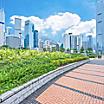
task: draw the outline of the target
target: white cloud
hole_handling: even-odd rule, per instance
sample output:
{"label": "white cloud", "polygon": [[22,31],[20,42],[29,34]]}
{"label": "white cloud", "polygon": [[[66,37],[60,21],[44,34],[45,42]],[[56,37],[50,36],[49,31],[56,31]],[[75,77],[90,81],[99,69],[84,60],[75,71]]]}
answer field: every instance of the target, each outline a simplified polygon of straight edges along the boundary
{"label": "white cloud", "polygon": [[96,32],[95,31],[96,23],[95,19],[93,19],[89,21],[81,21],[81,19],[79,15],[68,12],[64,12],[66,13],[59,13],[56,15],[52,15],[46,18],[47,19],[42,19],[38,17],[34,16],[27,17],[23,16],[17,16],[15,15],[10,18],[11,19],[11,23],[14,24],[14,22],[15,18],[19,18],[22,19],[22,29],[24,29],[25,21],[28,20],[32,21],[34,23],[35,27],[35,29],[36,29],[40,32],[44,34],[47,34],[47,30],[50,29],[51,31],[50,35],[51,34],[56,34],[56,33],[61,31],[62,30],[66,32],[67,34],[67,32],[71,32],[75,35],[78,35],[82,33],[92,33],[94,36]]}
{"label": "white cloud", "polygon": [[97,20],[93,19],[89,21],[81,21],[79,24],[72,27],[65,31],[67,32],[64,33],[69,33],[69,32],[73,33],[73,35],[87,34],[89,33],[93,35],[91,36],[94,36],[95,38],[96,34],[96,21]]}
{"label": "white cloud", "polygon": [[25,21],[28,20],[32,21],[35,25],[36,29],[39,29],[37,30],[42,31],[46,29],[51,29],[52,31],[52,33],[56,33],[61,30],[64,29],[66,29],[72,26],[77,25],[80,21],[80,17],[76,14],[74,14],[67,12],[63,13],[59,13],[56,15],[49,16],[48,18],[44,19],[38,18],[40,17],[33,16],[27,17],[21,16],[17,16],[15,15],[10,18],[11,19],[11,23],[14,24],[14,22],[15,18],[19,18],[22,19],[22,28],[24,28]]}
{"label": "white cloud", "polygon": [[19,16],[15,15],[10,18],[11,19],[11,23],[14,24],[15,22],[15,18],[20,18],[22,21],[22,30],[24,30],[25,22],[27,20],[29,20],[34,23],[35,27],[38,31],[41,31],[44,26],[43,25],[43,20],[38,17],[32,16],[28,17],[22,16]]}
{"label": "white cloud", "polygon": [[80,22],[80,18],[77,14],[73,14],[68,12],[64,13],[58,13],[57,15],[49,16],[45,21],[46,24],[48,28],[51,28],[53,33],[56,33],[61,30],[64,30],[72,26],[76,25]]}

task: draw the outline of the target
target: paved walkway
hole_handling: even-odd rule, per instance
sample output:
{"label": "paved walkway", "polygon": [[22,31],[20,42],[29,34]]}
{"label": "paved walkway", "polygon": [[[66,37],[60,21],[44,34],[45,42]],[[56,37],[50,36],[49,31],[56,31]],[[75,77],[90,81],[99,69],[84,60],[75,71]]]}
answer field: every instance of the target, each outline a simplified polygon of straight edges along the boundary
{"label": "paved walkway", "polygon": [[[21,103],[22,104],[104,104],[104,68],[103,64],[104,60],[102,60],[99,64],[99,60],[94,60],[87,64],[77,68],[74,70],[65,74],[58,79],[55,80],[36,93],[32,95],[28,99]],[[97,64],[99,65],[96,65]],[[33,99],[30,99],[31,98]]]}
{"label": "paved walkway", "polygon": [[95,59],[97,60],[93,60],[89,63],[91,64],[102,65],[104,65],[104,59]]}

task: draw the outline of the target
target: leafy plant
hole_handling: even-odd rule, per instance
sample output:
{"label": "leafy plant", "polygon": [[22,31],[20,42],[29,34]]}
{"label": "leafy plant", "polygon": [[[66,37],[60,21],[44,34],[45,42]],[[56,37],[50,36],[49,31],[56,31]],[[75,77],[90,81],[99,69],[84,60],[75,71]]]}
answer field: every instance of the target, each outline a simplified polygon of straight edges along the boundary
{"label": "leafy plant", "polygon": [[60,52],[40,52],[33,50],[29,50],[23,49],[25,50],[14,49],[4,48],[0,50],[0,94],[1,94],[7,91],[12,89],[13,88],[21,85],[34,78],[36,78],[44,74],[49,72],[50,71],[54,70],[60,66],[65,65],[69,63],[70,63],[86,59],[88,58],[80,54],[67,54]]}

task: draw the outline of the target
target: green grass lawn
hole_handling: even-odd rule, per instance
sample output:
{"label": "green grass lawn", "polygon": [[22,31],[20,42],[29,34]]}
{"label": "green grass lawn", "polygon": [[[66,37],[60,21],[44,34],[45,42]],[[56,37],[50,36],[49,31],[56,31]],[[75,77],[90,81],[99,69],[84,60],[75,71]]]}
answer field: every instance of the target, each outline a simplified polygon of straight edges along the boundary
{"label": "green grass lawn", "polygon": [[68,64],[74,62],[86,59],[88,58],[84,56],[79,54],[67,54],[59,52],[51,52],[53,53],[45,52],[40,52],[32,50],[25,50],[7,49],[1,49],[0,52],[0,94],[1,94],[7,91],[12,89],[13,88],[21,85],[34,78],[36,78],[44,74],[49,72],[50,71],[54,70],[60,66]]}

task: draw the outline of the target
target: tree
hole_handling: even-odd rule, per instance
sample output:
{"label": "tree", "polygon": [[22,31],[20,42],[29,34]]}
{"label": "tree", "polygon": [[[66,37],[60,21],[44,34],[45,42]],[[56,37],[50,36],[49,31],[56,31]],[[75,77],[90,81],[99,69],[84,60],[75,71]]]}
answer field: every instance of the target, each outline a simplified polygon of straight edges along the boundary
{"label": "tree", "polygon": [[61,44],[60,49],[61,52],[64,52],[65,50],[63,46],[63,44]]}
{"label": "tree", "polygon": [[60,48],[60,51],[63,52],[66,50],[64,48]]}
{"label": "tree", "polygon": [[4,48],[10,48],[10,49],[12,48],[7,45],[3,45],[0,47],[1,49]]}
{"label": "tree", "polygon": [[78,52],[77,49],[73,49],[73,52],[76,53]]}
{"label": "tree", "polygon": [[56,47],[52,47],[52,52],[56,52]]}
{"label": "tree", "polygon": [[92,48],[88,48],[87,51],[89,53],[93,53],[93,49]]}
{"label": "tree", "polygon": [[80,50],[80,53],[84,53],[84,50],[83,45]]}
{"label": "tree", "polygon": [[43,48],[44,53],[46,50],[46,48]]}
{"label": "tree", "polygon": [[68,54],[70,51],[69,47],[67,50]]}
{"label": "tree", "polygon": [[47,47],[47,51],[51,52],[50,51],[50,47]]}

